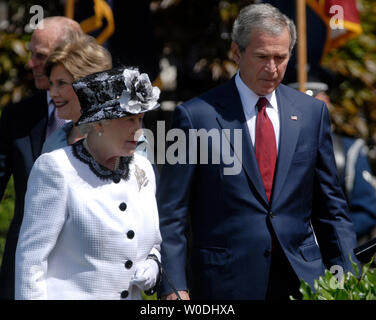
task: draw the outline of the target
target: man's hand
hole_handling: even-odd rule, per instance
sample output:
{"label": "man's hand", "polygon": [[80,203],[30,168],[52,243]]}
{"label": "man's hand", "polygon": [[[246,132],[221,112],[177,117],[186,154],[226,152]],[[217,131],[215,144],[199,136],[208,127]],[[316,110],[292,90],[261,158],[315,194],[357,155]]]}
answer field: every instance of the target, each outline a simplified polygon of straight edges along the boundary
{"label": "man's hand", "polygon": [[[184,291],[178,291],[179,294],[182,300],[190,300],[190,298],[188,292]],[[162,300],[177,300],[177,295],[175,293],[171,293],[171,294],[162,297]]]}

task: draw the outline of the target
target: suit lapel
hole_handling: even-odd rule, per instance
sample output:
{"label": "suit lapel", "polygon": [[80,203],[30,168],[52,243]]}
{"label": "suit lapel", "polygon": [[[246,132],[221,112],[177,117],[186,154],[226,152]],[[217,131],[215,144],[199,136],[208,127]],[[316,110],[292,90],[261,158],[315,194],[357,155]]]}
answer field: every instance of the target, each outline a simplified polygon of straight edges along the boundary
{"label": "suit lapel", "polygon": [[46,94],[45,90],[38,95],[34,105],[30,107],[33,108],[35,119],[31,122],[35,124],[31,127],[30,135],[30,140],[33,156],[34,162],[38,158],[41,153],[42,147],[45,140],[46,129],[48,117],[48,107]]}
{"label": "suit lapel", "polygon": [[282,189],[288,173],[294,153],[298,139],[300,130],[300,125],[301,113],[295,107],[295,102],[285,94],[282,86],[280,86],[276,92],[280,116],[280,132],[279,147],[276,171],[273,186],[272,202],[277,199]]}
{"label": "suit lapel", "polygon": [[227,84],[227,88],[223,91],[223,95],[217,97],[217,104],[221,107],[217,115],[217,121],[222,129],[229,129],[233,136],[233,134],[235,129],[242,129],[242,155],[236,154],[233,142],[228,136],[227,138],[236,156],[240,162],[249,180],[250,180],[258,194],[261,201],[264,202],[264,205],[268,206],[268,202],[255,155],[248,128],[244,114],[242,105],[238,91],[235,84],[235,77]]}

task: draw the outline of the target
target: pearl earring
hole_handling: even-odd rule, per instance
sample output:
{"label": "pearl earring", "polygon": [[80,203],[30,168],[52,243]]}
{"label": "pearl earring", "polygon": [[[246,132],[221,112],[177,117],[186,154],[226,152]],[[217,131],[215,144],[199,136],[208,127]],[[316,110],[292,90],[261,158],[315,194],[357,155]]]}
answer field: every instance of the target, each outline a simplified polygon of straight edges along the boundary
{"label": "pearl earring", "polygon": [[102,132],[98,132],[98,136],[101,137],[102,136]]}

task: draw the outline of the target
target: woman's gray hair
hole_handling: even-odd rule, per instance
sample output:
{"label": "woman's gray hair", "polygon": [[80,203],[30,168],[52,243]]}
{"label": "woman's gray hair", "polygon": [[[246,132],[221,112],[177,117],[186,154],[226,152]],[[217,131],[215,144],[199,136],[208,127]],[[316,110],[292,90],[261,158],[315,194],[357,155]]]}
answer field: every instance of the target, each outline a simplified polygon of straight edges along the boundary
{"label": "woman's gray hair", "polygon": [[94,127],[93,123],[86,123],[88,124],[83,124],[78,126],[79,131],[83,134],[87,134],[92,131]]}
{"label": "woman's gray hair", "polygon": [[239,47],[241,51],[245,50],[249,44],[251,32],[256,29],[267,32],[273,35],[280,35],[287,27],[290,35],[290,53],[291,53],[296,41],[296,28],[294,22],[276,8],[269,4],[253,4],[245,7],[240,11],[238,16],[234,23],[232,33],[232,39]]}
{"label": "woman's gray hair", "polygon": [[107,125],[110,120],[106,119],[105,120],[101,120],[97,122],[93,122],[79,125],[78,127],[79,131],[83,134],[87,134],[91,133],[94,129],[96,123],[102,123],[103,125]]}

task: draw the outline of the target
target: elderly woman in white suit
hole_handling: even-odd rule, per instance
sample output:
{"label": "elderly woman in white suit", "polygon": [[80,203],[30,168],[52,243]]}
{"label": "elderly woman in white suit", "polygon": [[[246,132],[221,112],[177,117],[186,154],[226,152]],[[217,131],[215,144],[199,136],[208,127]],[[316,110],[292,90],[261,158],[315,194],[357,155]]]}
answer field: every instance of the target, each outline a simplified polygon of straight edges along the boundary
{"label": "elderly woman in white suit", "polygon": [[155,197],[156,186],[154,173],[151,165],[146,158],[134,153],[140,131],[143,114],[158,107],[159,89],[152,86],[146,74],[139,74],[138,70],[126,68],[97,73],[74,82],[73,86],[81,104],[82,114],[77,124],[87,132],[87,138],[65,147],[42,155],[37,160],[30,174],[25,202],[25,211],[16,253],[16,268],[15,291],[16,299],[142,299],[141,291],[154,292],[160,276],[160,246],[161,240],[157,207]]}

